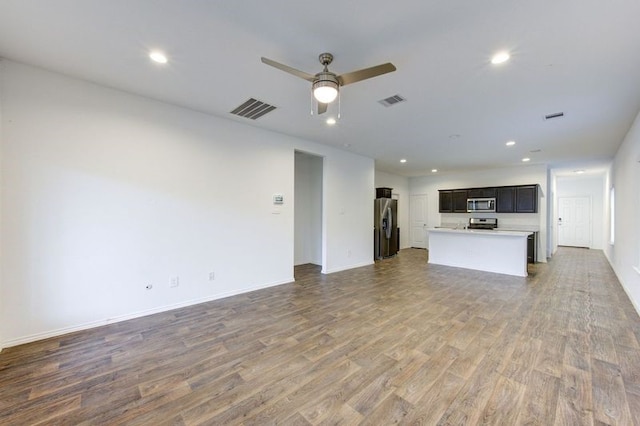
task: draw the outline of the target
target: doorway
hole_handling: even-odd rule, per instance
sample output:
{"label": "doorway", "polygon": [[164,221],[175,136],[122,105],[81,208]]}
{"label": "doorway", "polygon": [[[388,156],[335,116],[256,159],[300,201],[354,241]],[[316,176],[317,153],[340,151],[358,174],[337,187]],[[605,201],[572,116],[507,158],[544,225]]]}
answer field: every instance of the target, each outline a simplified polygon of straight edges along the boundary
{"label": "doorway", "polygon": [[427,219],[427,194],[417,194],[415,195],[411,195],[410,200],[410,237],[411,247],[427,249],[426,235]]}
{"label": "doorway", "polygon": [[591,245],[591,197],[560,197],[558,200],[558,246],[564,246],[585,247],[589,248]]}
{"label": "doorway", "polygon": [[322,208],[323,186],[323,158],[318,156],[298,151],[295,151],[294,174],[294,266],[305,265],[314,265],[323,266],[322,233]]}

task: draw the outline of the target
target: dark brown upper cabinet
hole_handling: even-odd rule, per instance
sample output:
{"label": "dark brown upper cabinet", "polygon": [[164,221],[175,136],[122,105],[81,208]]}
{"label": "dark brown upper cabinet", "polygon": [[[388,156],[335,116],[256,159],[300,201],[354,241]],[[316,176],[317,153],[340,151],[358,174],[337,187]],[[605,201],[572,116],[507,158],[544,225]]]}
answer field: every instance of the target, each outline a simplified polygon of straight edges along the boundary
{"label": "dark brown upper cabinet", "polygon": [[439,213],[466,213],[467,205],[468,192],[465,188],[460,190],[439,190]]}
{"label": "dark brown upper cabinet", "polygon": [[497,188],[496,203],[496,213],[514,213],[516,204],[516,192],[515,187],[501,187]]}
{"label": "dark brown upper cabinet", "polygon": [[467,213],[467,198],[496,198],[496,213],[537,213],[538,189],[538,185],[522,185],[518,186],[511,186],[445,190],[439,190],[439,213]]}
{"label": "dark brown upper cabinet", "polygon": [[452,190],[453,206],[453,213],[467,213],[467,206],[468,190]]}
{"label": "dark brown upper cabinet", "polygon": [[453,212],[452,191],[448,190],[448,191],[443,190],[439,192],[439,213],[449,213]]}
{"label": "dark brown upper cabinet", "polygon": [[527,186],[517,186],[516,189],[516,209],[515,209],[517,213],[537,213],[537,201],[538,197],[537,190],[537,185],[529,185]]}
{"label": "dark brown upper cabinet", "polygon": [[495,198],[496,196],[496,188],[490,187],[486,187],[488,188],[473,188],[468,190],[468,198]]}

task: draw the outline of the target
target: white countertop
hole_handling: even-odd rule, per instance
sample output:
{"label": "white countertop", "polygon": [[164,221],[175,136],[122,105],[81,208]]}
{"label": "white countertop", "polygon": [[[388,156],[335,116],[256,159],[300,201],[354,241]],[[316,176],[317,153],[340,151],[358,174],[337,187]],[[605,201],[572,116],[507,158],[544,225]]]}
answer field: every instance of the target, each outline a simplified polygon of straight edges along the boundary
{"label": "white countertop", "polygon": [[[539,232],[541,228],[537,225],[533,225],[511,224],[505,224],[503,223],[495,230],[500,231],[522,231]],[[464,226],[468,226],[467,222],[463,223],[457,223],[445,222],[435,228],[461,229]]]}
{"label": "white countertop", "polygon": [[499,231],[524,231],[535,232],[539,232],[539,226],[527,225],[507,225],[505,226],[501,226],[496,229]]}
{"label": "white countertop", "polygon": [[468,235],[473,235],[475,234],[487,236],[487,235],[491,236],[506,237],[504,236],[519,237],[525,237],[532,234],[534,232],[532,231],[500,230],[501,229],[494,230],[472,229],[461,229],[439,228],[428,228],[428,232],[448,233],[452,233]]}

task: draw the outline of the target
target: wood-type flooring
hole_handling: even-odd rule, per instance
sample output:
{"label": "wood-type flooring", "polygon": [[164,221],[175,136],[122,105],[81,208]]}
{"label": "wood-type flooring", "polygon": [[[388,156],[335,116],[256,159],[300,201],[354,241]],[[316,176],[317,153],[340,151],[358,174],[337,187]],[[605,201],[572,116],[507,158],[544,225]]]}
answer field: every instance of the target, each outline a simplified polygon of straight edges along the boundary
{"label": "wood-type flooring", "polygon": [[627,425],[640,424],[640,320],[601,251],[562,247],[548,264],[531,265],[528,279],[427,264],[426,250],[403,249],[398,256],[368,266],[323,276],[313,264],[295,268],[297,282],[11,348],[0,352],[0,425],[200,425],[418,424],[427,425]]}

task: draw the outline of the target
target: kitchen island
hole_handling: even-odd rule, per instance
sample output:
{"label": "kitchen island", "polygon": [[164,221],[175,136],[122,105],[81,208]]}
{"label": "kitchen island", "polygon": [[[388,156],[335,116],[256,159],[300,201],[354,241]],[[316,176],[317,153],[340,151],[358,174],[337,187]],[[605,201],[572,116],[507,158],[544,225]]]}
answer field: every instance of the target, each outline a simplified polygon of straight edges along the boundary
{"label": "kitchen island", "polygon": [[429,228],[428,236],[429,263],[472,269],[524,277],[528,276],[527,267],[527,238],[533,232],[525,231],[506,231],[467,229]]}

